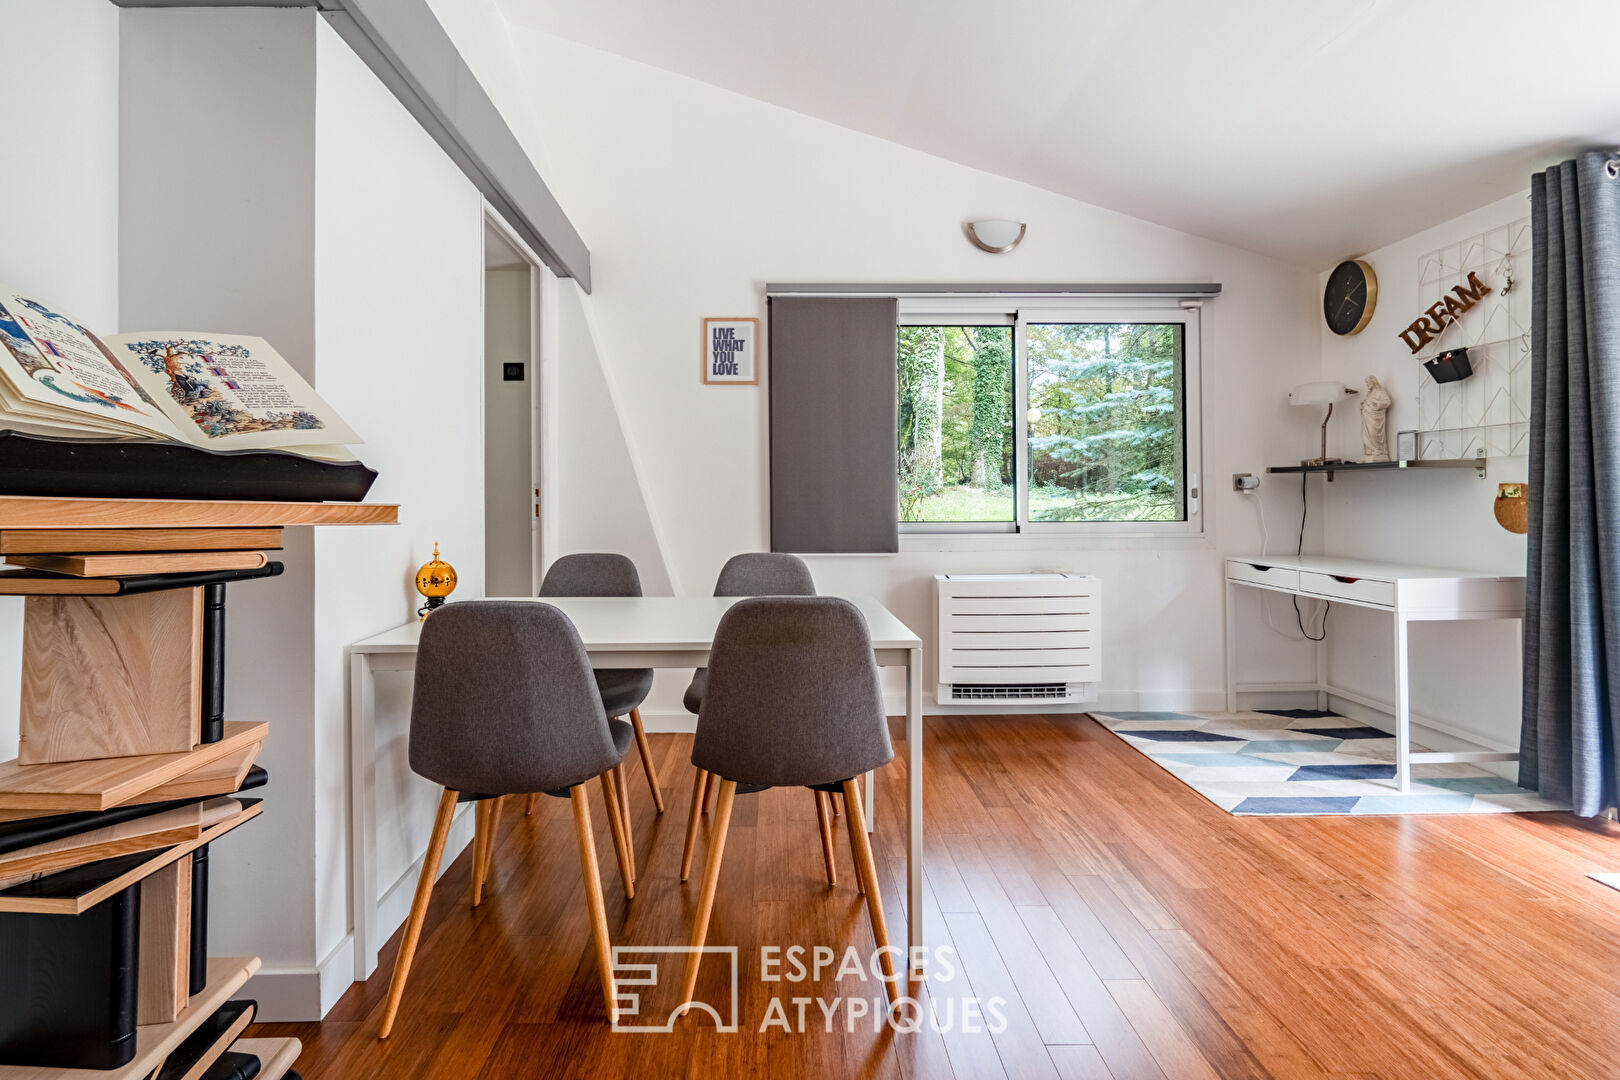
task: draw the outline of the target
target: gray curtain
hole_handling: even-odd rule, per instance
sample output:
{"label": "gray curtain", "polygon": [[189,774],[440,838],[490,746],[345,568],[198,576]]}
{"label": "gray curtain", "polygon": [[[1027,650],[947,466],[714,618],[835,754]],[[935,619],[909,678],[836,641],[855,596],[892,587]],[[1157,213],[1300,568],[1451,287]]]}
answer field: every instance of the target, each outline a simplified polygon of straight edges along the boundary
{"label": "gray curtain", "polygon": [[1532,390],[1529,479],[1530,489],[1520,783],[1550,798],[1569,800],[1578,814],[1591,817],[1620,802],[1620,491],[1620,154],[1591,152],[1533,177]]}
{"label": "gray curtain", "polygon": [[892,553],[898,551],[897,386],[896,346],[897,302],[893,297],[774,297],[769,299],[771,371],[769,375],[771,551],[797,553]]}

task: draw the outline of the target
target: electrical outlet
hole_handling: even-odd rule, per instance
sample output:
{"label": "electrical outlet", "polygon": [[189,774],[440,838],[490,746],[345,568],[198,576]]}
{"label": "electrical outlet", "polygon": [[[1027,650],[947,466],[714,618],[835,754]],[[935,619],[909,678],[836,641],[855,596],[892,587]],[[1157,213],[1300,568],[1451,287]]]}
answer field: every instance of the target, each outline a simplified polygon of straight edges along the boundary
{"label": "electrical outlet", "polygon": [[1249,473],[1234,473],[1233,478],[1233,490],[1240,493],[1244,493],[1257,490],[1261,484],[1259,478]]}

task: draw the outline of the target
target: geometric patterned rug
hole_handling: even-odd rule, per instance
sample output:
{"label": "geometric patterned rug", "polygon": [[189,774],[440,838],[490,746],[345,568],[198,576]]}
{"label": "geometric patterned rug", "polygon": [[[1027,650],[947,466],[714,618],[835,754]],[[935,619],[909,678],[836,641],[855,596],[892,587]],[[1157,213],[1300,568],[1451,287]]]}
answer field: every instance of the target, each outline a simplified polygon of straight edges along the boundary
{"label": "geometric patterned rug", "polygon": [[1331,713],[1304,709],[1255,712],[1091,712],[1091,716],[1124,741],[1216,805],[1235,815],[1372,815],[1493,813],[1568,810],[1570,805],[1550,801],[1478,766],[1466,763],[1424,763],[1414,765],[1411,792],[1403,794],[1393,788],[1395,740],[1388,733]]}

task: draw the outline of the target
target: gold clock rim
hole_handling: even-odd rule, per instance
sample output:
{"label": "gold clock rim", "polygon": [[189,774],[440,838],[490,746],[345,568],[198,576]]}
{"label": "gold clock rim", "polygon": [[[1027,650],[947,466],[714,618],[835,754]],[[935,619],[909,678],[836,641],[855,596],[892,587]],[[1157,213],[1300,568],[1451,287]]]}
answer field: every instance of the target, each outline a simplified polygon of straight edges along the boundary
{"label": "gold clock rim", "polygon": [[1353,263],[1361,269],[1367,284],[1367,300],[1359,320],[1353,327],[1341,333],[1336,331],[1339,336],[1346,337],[1360,334],[1369,324],[1375,311],[1377,300],[1377,275],[1372,265],[1363,259],[1355,258],[1341,261],[1334,269],[1345,263]]}

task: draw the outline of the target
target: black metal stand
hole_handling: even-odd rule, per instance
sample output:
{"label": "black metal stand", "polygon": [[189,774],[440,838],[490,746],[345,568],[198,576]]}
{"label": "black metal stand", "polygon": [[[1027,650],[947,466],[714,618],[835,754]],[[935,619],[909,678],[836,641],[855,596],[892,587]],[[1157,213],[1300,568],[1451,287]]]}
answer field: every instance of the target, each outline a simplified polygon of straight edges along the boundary
{"label": "black metal stand", "polygon": [[207,985],[208,902],[209,894],[209,849],[211,845],[203,844],[192,853],[192,889],[191,896],[189,962],[189,994],[199,994]]}
{"label": "black metal stand", "polygon": [[200,742],[207,744],[223,739],[225,675],[225,583],[211,583],[203,586],[203,606],[201,705],[202,709]]}

